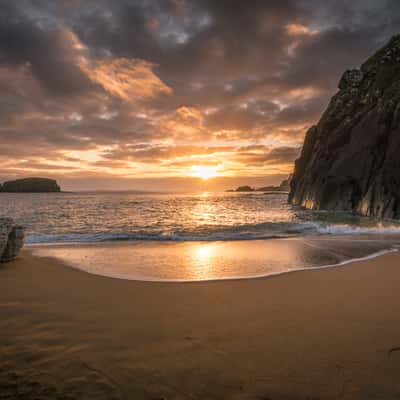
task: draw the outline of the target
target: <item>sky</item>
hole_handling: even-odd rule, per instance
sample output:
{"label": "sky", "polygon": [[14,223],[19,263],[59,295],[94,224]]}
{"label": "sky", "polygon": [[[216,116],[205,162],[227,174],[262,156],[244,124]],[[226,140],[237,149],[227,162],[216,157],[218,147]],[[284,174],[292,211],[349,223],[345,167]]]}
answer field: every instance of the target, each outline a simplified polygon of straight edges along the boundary
{"label": "sky", "polygon": [[243,184],[262,185],[278,183],[293,170],[293,162],[299,154],[306,130],[319,119],[330,98],[337,90],[337,84],[345,69],[357,67],[393,35],[400,32],[400,2],[396,0],[245,0],[0,0],[0,181],[31,176],[56,178],[65,190],[115,189],[120,190],[222,190]]}

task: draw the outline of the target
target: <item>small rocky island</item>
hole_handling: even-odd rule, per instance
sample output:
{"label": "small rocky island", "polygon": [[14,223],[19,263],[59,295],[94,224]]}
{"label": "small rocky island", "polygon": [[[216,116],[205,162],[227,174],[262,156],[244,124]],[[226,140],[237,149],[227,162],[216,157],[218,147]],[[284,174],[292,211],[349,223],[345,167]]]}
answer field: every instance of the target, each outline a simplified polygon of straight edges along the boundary
{"label": "small rocky island", "polygon": [[24,240],[24,234],[25,228],[16,224],[11,218],[0,218],[0,262],[7,262],[13,260],[17,255],[20,249],[22,248]]}
{"label": "small rocky island", "polygon": [[291,174],[287,179],[283,180],[279,185],[280,186],[267,186],[256,188],[254,188],[248,185],[240,186],[238,187],[234,190],[227,190],[227,192],[289,192],[290,188],[290,186]]}
{"label": "small rocky island", "polygon": [[311,127],[307,133],[300,158],[296,162],[289,197],[290,203],[311,209],[342,210],[352,211],[362,215],[387,218],[400,218],[400,35],[396,35],[385,46],[363,64],[360,69],[349,70],[344,73],[338,85],[339,91],[332,99],[327,109],[316,126]]}
{"label": "small rocky island", "polygon": [[[5,217],[0,217],[0,262],[7,262],[13,260],[23,246],[24,242],[24,237],[25,227],[16,224],[13,219]],[[26,178],[11,181],[7,181],[2,185],[0,185],[0,192],[7,193],[37,193],[60,192],[60,188],[55,180],[44,178]]]}
{"label": "small rocky island", "polygon": [[0,192],[15,193],[39,193],[56,192],[60,192],[60,187],[55,180],[46,178],[25,178],[11,181],[7,181],[0,185]]}

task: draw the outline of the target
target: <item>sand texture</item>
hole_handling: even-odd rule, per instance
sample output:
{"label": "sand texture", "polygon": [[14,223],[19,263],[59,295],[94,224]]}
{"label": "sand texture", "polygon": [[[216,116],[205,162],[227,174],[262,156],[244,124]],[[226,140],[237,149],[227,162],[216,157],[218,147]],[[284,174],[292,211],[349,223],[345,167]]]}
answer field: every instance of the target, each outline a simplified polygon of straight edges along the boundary
{"label": "sand texture", "polygon": [[400,253],[393,253],[371,260],[331,269],[296,272],[264,279],[189,283],[163,283],[127,281],[96,276],[64,266],[58,261],[33,256],[25,249],[18,260],[0,267],[0,399],[164,399],[173,400],[196,399],[400,399]]}

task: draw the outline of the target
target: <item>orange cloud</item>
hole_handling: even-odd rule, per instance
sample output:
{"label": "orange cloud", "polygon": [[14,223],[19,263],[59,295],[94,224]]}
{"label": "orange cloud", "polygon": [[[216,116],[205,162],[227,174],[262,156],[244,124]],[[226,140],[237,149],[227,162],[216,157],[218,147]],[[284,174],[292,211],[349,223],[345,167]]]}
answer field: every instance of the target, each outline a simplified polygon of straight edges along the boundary
{"label": "orange cloud", "polygon": [[158,131],[171,139],[190,140],[201,140],[203,136],[207,134],[207,132],[203,126],[203,115],[201,111],[195,107],[183,106],[157,120],[157,127]]}
{"label": "orange cloud", "polygon": [[80,66],[86,73],[91,80],[101,85],[109,93],[126,101],[131,101],[154,97],[161,94],[168,94],[172,93],[172,89],[160,80],[160,78],[153,72],[154,64],[140,59],[133,59],[120,58],[112,60],[106,59],[89,63],[84,63]]}
{"label": "orange cloud", "polygon": [[302,24],[293,23],[291,24],[286,25],[286,31],[287,31],[289,35],[295,36],[306,35],[313,35],[318,33],[318,30],[313,30],[306,26]]}
{"label": "orange cloud", "polygon": [[200,123],[203,119],[202,114],[197,108],[184,106],[179,108],[176,111],[177,115],[183,120],[190,122],[191,121],[196,123]]}

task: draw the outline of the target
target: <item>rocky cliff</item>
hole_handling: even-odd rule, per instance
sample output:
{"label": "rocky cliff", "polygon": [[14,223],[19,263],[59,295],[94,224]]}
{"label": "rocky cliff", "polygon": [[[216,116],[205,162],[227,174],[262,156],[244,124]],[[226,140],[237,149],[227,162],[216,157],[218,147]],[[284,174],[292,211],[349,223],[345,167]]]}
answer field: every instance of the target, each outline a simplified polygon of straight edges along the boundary
{"label": "rocky cliff", "polygon": [[0,262],[7,262],[13,260],[17,255],[20,249],[22,248],[24,240],[24,228],[15,224],[11,218],[0,218]]}
{"label": "rocky cliff", "polygon": [[300,158],[296,161],[289,199],[292,204],[312,209],[350,210],[363,215],[390,218],[400,218],[400,35],[391,38],[390,42],[364,63],[361,68],[345,71],[339,83],[339,91],[331,100],[329,105],[316,126],[311,127],[307,133]]}
{"label": "rocky cliff", "polygon": [[27,178],[23,179],[19,179],[17,180],[4,182],[1,188],[1,192],[11,192],[16,193],[20,192],[24,193],[39,192],[60,192],[60,188],[56,181],[51,179],[43,178]]}

